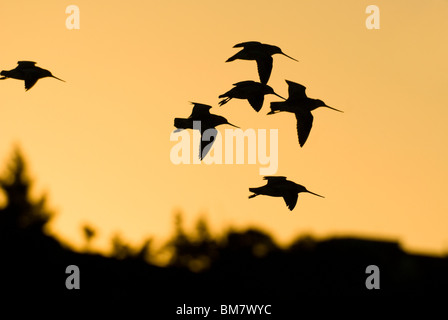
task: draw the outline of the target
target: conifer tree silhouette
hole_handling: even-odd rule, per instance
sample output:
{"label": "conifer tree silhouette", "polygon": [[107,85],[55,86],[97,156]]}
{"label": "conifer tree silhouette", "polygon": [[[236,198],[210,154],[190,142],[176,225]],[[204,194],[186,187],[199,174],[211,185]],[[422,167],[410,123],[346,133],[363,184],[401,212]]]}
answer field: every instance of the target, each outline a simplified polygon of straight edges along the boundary
{"label": "conifer tree silhouette", "polygon": [[31,195],[32,182],[28,174],[27,164],[21,151],[16,146],[6,171],[0,174],[0,192],[4,193],[6,201],[0,209],[0,253],[2,260],[0,267],[0,282],[4,292],[26,294],[37,293],[42,294],[44,289],[49,291],[54,290],[64,283],[63,278],[58,276],[60,270],[64,270],[70,261],[65,260],[69,251],[64,251],[61,245],[45,228],[54,214],[48,209],[45,195],[36,198]]}
{"label": "conifer tree silhouette", "polygon": [[6,199],[6,203],[5,207],[0,209],[0,230],[2,233],[17,232],[44,233],[44,227],[51,218],[53,213],[46,209],[46,199],[45,194],[35,201],[31,199],[30,191],[32,186],[32,182],[27,173],[27,165],[20,149],[16,147],[13,153],[12,159],[8,167],[8,171],[4,176],[0,177],[0,188],[4,191]]}

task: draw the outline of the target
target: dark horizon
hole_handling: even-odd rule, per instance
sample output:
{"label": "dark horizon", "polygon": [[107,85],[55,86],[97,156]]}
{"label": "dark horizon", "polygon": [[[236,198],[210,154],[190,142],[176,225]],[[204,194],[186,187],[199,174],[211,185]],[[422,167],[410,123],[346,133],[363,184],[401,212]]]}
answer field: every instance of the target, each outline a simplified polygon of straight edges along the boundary
{"label": "dark horizon", "polygon": [[[39,200],[30,200],[31,181],[27,177],[26,164],[20,153],[16,153],[10,166],[8,175],[0,179],[0,184],[8,200],[6,206],[0,209],[1,249],[2,258],[1,275],[2,290],[18,294],[61,295],[65,296],[144,297],[153,298],[155,303],[169,301],[173,306],[185,301],[223,301],[231,295],[232,300],[251,301],[258,303],[292,302],[303,296],[371,296],[412,295],[423,296],[435,294],[444,295],[448,284],[448,259],[407,253],[395,242],[345,237],[317,241],[311,237],[304,236],[285,248],[280,248],[269,234],[256,228],[249,228],[244,231],[229,231],[220,240],[210,233],[205,220],[198,220],[195,232],[187,232],[183,229],[181,215],[177,217],[174,236],[167,245],[173,253],[167,266],[162,267],[151,264],[151,242],[149,238],[138,248],[131,248],[119,239],[113,239],[115,251],[110,258],[98,253],[75,252],[44,232],[44,227],[53,217],[46,207],[44,197]],[[76,266],[79,270],[79,288],[67,289],[66,282],[72,273],[65,271],[70,266]],[[375,266],[379,268],[378,288],[368,289],[366,282],[371,273],[366,271],[368,266]],[[95,236],[94,227],[84,226],[86,241]]]}

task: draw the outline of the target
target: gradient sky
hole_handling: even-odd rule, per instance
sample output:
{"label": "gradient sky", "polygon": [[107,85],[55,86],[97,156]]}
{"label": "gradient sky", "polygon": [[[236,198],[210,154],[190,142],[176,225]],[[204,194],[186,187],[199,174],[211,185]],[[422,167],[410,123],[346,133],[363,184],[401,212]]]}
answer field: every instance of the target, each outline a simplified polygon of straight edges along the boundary
{"label": "gradient sky", "polygon": [[[302,233],[322,237],[350,235],[400,241],[406,249],[433,254],[448,252],[448,206],[446,198],[448,129],[448,45],[446,39],[448,28],[448,0],[414,1],[234,1],[218,2],[212,1],[25,1],[3,1],[0,8],[1,49],[0,70],[14,69],[18,60],[33,60],[67,83],[48,78],[42,79],[28,92],[24,91],[23,81],[9,79],[0,82],[0,163],[4,170],[16,143],[25,154],[35,186],[35,194],[48,193],[50,207],[57,213],[49,225],[52,231],[74,247],[84,244],[81,226],[86,222],[98,230],[93,245],[100,250],[109,250],[111,237],[118,232],[129,244],[141,244],[144,238],[153,237],[162,243],[173,231],[174,213],[182,211],[187,230],[202,216],[208,221],[212,232],[221,233],[230,226],[238,228],[257,226],[273,234],[280,243],[287,243]],[[248,200],[249,188],[265,184],[259,173],[260,165],[174,165],[170,160],[170,150],[177,143],[170,140],[174,117],[187,117],[191,111],[189,100],[213,105],[211,112],[222,115],[242,129],[279,129],[279,175],[283,175],[326,198],[302,194],[294,211],[290,212],[281,198],[261,197]],[[344,113],[321,108],[314,111],[314,126],[304,148],[298,146],[294,115],[283,113],[266,117],[270,101],[279,101],[276,96],[267,96],[262,110],[257,114],[246,101],[234,100],[218,108],[218,96],[231,88],[234,82],[258,79],[255,61],[224,62],[237,51],[232,45],[251,40],[277,45],[299,63],[277,54],[269,83],[279,95],[287,96],[286,79],[306,85],[308,97],[321,99]],[[380,10],[380,30],[368,30],[365,25],[367,5],[376,4]],[[80,10],[80,30],[68,30],[65,25],[67,5],[77,5]]]}

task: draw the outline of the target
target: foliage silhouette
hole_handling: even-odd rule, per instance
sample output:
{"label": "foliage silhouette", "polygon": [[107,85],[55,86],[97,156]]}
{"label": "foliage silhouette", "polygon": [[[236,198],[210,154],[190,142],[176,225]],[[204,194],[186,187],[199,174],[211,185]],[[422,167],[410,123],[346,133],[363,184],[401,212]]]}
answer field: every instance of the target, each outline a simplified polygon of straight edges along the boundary
{"label": "foliage silhouette", "polygon": [[8,173],[5,177],[0,179],[0,187],[4,190],[7,201],[6,206],[0,210],[0,229],[2,233],[9,232],[26,232],[39,233],[44,231],[43,228],[50,219],[53,214],[45,209],[47,197],[43,196],[36,201],[30,200],[30,194],[31,182],[26,172],[26,164],[21,152],[18,148],[14,152],[13,157],[8,169]]}
{"label": "foliage silhouette", "polygon": [[[12,159],[4,176],[0,178],[0,186],[6,196],[6,204],[0,210],[0,253],[2,257],[2,264],[0,264],[1,284],[5,291],[8,287],[10,292],[20,292],[24,294],[28,291],[37,290],[35,283],[35,278],[43,277],[48,279],[47,285],[51,288],[59,279],[55,278],[58,261],[57,257],[62,255],[63,250],[59,242],[46,234],[45,226],[53,215],[46,207],[46,197],[42,196],[36,200],[32,200],[30,194],[32,184],[27,172],[27,166],[20,149],[16,148],[13,153]],[[33,270],[40,270],[38,275],[33,275]],[[41,263],[49,262],[41,269]]]}
{"label": "foliage silhouette", "polygon": [[216,258],[218,249],[216,241],[211,236],[205,219],[198,219],[196,227],[196,234],[192,235],[187,235],[183,229],[181,213],[177,213],[175,217],[175,233],[172,239],[166,244],[166,248],[172,252],[171,258],[167,266],[178,268],[184,268],[194,272],[200,272],[210,268]]}
{"label": "foliage silhouette", "polygon": [[[37,200],[30,199],[31,182],[27,175],[25,162],[20,152],[16,149],[6,175],[0,178],[0,186],[6,197],[6,204],[0,210],[0,280],[2,291],[23,296],[31,293],[42,298],[50,295],[104,297],[118,298],[128,296],[136,296],[152,299],[147,302],[157,304],[168,301],[178,306],[193,300],[198,303],[212,300],[216,303],[227,303],[230,298],[237,303],[253,302],[274,304],[279,301],[294,304],[305,296],[336,296],[423,295],[445,295],[448,284],[448,259],[407,253],[402,250],[398,243],[370,239],[336,238],[319,241],[309,236],[302,236],[285,248],[280,247],[270,235],[264,231],[253,228],[241,231],[229,230],[219,237],[210,232],[205,218],[199,219],[193,232],[186,232],[183,227],[181,213],[176,215],[174,235],[165,247],[172,255],[166,266],[161,267],[152,263],[151,238],[146,239],[140,247],[134,248],[128,245],[117,235],[112,239],[115,246],[111,258],[91,251],[80,253],[63,245],[44,230],[53,215],[47,208],[44,195]],[[365,288],[366,268],[370,265],[377,265],[381,271],[381,290],[369,290]],[[70,265],[78,265],[81,275],[80,290],[69,290],[65,287],[66,269]]]}
{"label": "foliage silhouette", "polygon": [[85,224],[82,228],[85,240],[85,250],[88,251],[90,250],[91,243],[93,238],[95,237],[97,233],[95,229],[89,225]]}

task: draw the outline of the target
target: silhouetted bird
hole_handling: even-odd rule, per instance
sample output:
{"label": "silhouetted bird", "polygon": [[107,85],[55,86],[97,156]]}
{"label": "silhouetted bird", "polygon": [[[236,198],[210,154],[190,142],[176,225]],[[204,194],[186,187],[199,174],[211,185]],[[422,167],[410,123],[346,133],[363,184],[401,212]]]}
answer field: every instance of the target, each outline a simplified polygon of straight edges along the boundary
{"label": "silhouetted bird", "polygon": [[234,87],[227,92],[219,96],[219,98],[226,98],[219,102],[220,107],[225,104],[233,98],[242,99],[247,99],[250,104],[257,113],[262,107],[264,100],[264,95],[271,94],[275,95],[283,99],[286,99],[274,92],[274,91],[270,86],[257,82],[248,80],[250,81],[243,81],[233,84]]}
{"label": "silhouetted bird", "polygon": [[46,77],[52,77],[61,81],[65,82],[65,81],[54,76],[53,76],[51,72],[45,69],[35,66],[36,62],[30,61],[18,61],[18,66],[14,69],[8,71],[4,70],[0,72],[1,77],[0,80],[11,78],[17,79],[25,81],[25,87],[26,91],[32,88],[39,79]]}
{"label": "silhouetted bird", "polygon": [[300,84],[286,80],[289,87],[289,96],[285,101],[277,102],[271,102],[270,106],[271,110],[268,114],[273,114],[281,111],[294,113],[296,115],[297,123],[297,132],[300,146],[302,147],[305,143],[309,135],[313,122],[313,116],[311,111],[319,107],[326,107],[339,112],[343,112],[343,111],[330,107],[321,100],[317,99],[308,98],[305,92],[306,87]]}
{"label": "silhouetted bird", "polygon": [[[180,131],[184,129],[196,129],[200,130],[201,137],[200,146],[200,151],[199,158],[202,160],[207,154],[215,140],[217,132],[215,128],[216,126],[226,124],[240,128],[228,122],[227,119],[221,116],[210,113],[211,106],[199,103],[191,102],[194,106],[191,115],[187,118],[174,118],[174,125],[177,129],[176,132]],[[207,144],[203,144],[202,137],[204,132],[209,129],[211,130],[206,133],[210,135],[210,142]],[[199,122],[201,123],[193,123],[195,122]],[[200,126],[198,129],[198,124]]]}
{"label": "silhouetted bird", "polygon": [[320,197],[324,197],[315,193],[308,191],[305,187],[294,182],[288,180],[283,176],[266,176],[262,179],[267,180],[267,184],[265,186],[254,188],[249,188],[249,190],[255,194],[250,195],[249,199],[254,197],[258,195],[266,195],[276,197],[283,197],[288,209],[292,211],[296,205],[298,197],[298,193],[303,192],[307,192]]}
{"label": "silhouetted bird", "polygon": [[255,60],[257,64],[258,71],[261,83],[267,84],[271,73],[273,64],[272,54],[281,54],[295,61],[299,61],[282,52],[280,48],[276,46],[265,44],[255,41],[250,41],[237,44],[233,47],[236,48],[243,47],[243,49],[225,61],[228,62],[233,61],[237,59],[246,60]]}

